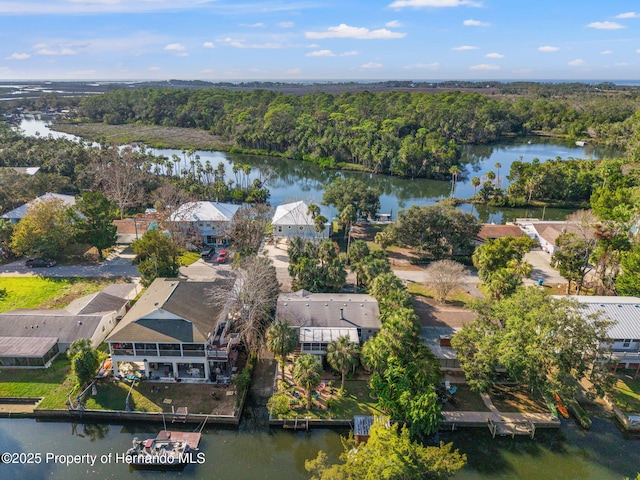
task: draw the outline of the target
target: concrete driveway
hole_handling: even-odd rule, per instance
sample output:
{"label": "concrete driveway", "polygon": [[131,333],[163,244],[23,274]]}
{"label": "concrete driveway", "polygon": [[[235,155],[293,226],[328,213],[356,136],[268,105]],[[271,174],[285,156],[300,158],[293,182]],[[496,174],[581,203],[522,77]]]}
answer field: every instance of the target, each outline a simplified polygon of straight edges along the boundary
{"label": "concrete driveway", "polygon": [[556,270],[551,267],[550,262],[551,256],[539,248],[537,248],[527,253],[524,258],[528,262],[532,265],[533,269],[530,278],[524,280],[524,285],[537,285],[538,279],[543,279],[544,284],[555,284],[566,285],[566,281]]}

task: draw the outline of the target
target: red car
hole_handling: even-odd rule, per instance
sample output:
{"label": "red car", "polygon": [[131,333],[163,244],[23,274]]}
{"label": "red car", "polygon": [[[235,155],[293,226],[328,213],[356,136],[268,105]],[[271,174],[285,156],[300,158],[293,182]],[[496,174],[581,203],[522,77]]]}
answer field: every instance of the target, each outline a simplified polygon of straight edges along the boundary
{"label": "red car", "polygon": [[219,253],[217,259],[216,257],[216,261],[218,264],[225,263],[228,259],[228,254],[227,250],[221,250]]}

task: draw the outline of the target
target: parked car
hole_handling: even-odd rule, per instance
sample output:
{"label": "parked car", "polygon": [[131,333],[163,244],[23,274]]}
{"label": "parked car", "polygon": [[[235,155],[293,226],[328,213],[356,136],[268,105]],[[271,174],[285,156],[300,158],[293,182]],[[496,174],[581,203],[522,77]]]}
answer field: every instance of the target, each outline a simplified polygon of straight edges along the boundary
{"label": "parked car", "polygon": [[36,258],[34,259],[28,259],[25,263],[26,266],[30,268],[40,268],[45,267],[47,268],[52,267],[56,265],[56,262],[54,260],[41,258]]}
{"label": "parked car", "polygon": [[225,263],[228,259],[228,254],[227,250],[221,250],[219,253],[217,258],[216,261],[218,264]]}
{"label": "parked car", "polygon": [[208,259],[212,258],[215,253],[215,248],[213,247],[207,247],[201,251],[201,258],[206,259]]}

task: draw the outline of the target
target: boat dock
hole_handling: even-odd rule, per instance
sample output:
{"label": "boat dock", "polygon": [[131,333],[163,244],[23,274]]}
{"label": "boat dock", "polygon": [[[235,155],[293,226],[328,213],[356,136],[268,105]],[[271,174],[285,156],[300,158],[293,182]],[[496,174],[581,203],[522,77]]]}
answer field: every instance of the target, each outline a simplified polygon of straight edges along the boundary
{"label": "boat dock", "polygon": [[183,441],[187,443],[191,449],[197,449],[201,438],[201,432],[189,432],[175,431],[161,430],[156,439],[160,440]]}

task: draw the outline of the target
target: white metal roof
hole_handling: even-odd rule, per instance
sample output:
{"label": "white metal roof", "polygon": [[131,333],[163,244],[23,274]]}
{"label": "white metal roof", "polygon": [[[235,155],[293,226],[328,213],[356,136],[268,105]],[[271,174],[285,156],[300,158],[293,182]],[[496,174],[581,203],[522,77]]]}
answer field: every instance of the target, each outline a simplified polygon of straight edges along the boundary
{"label": "white metal roof", "polygon": [[640,339],[640,298],[636,297],[608,296],[570,296],[569,298],[575,299],[585,306],[585,313],[590,314],[600,312],[607,318],[616,323],[609,327],[608,332],[609,338],[614,339]]}
{"label": "white metal roof", "polygon": [[302,201],[280,205],[277,207],[272,220],[272,225],[301,225],[314,226],[314,219],[308,213],[308,206]]}
{"label": "white metal roof", "polygon": [[238,205],[206,201],[198,201],[196,202],[189,202],[182,205],[170,216],[170,221],[179,222],[192,222],[207,221],[224,222],[231,221],[240,206]]}

